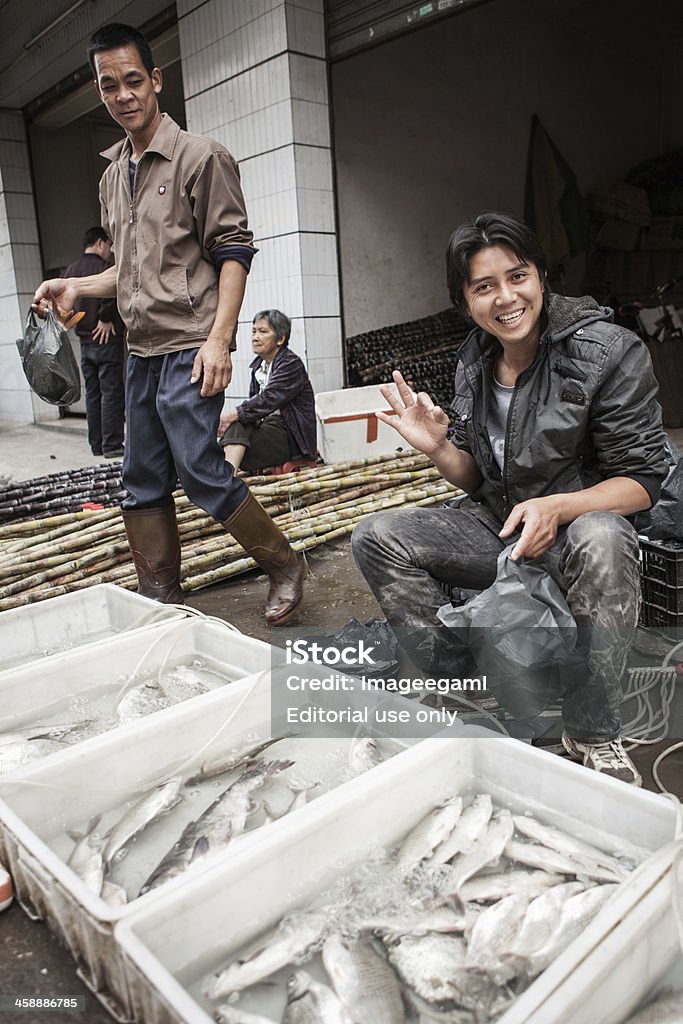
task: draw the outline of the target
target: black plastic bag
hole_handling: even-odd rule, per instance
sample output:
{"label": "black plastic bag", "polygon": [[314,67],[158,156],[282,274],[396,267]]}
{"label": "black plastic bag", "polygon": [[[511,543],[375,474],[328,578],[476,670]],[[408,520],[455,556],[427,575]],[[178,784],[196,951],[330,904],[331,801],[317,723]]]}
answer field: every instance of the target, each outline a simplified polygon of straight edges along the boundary
{"label": "black plastic bag", "polygon": [[[564,686],[561,676],[564,666],[571,661],[576,642],[577,628],[561,590],[539,561],[514,561],[509,557],[515,545],[510,545],[498,556],[496,580],[491,586],[459,607],[446,605],[438,610],[438,618],[460,640],[467,645],[487,685],[501,706],[519,723],[532,723],[558,700]],[[547,723],[537,730],[534,725],[531,733],[541,735],[547,727]]]}
{"label": "black plastic bag", "polygon": [[560,589],[541,564],[533,561],[514,561],[510,557],[514,544],[503,550],[498,558],[496,579],[491,586],[456,609],[450,604],[439,609],[438,616],[441,622],[455,633],[475,651],[485,646],[504,658],[507,663],[525,668],[548,666],[567,657],[573,649],[576,641],[576,624]]}
{"label": "black plastic bag", "polygon": [[40,319],[31,308],[27,316],[24,337],[16,340],[25,375],[33,391],[44,401],[53,405],[71,405],[80,399],[81,391],[79,367],[74,356],[68,336],[54,313],[50,310],[45,319]]}
{"label": "black plastic bag", "polygon": [[674,539],[683,541],[683,459],[677,448],[668,437],[666,443],[666,456],[670,471],[663,483],[659,500],[650,510],[638,514],[635,519],[635,527],[639,533],[645,533],[650,540],[657,541]]}

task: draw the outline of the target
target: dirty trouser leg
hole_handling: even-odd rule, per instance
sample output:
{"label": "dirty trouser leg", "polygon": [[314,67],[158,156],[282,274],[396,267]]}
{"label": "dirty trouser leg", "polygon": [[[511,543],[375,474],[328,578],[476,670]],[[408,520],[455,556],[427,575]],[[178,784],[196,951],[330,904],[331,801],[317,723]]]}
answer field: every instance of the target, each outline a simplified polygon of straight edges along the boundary
{"label": "dirty trouser leg", "polygon": [[402,646],[417,666],[435,676],[458,676],[458,664],[466,657],[466,649],[437,618],[437,609],[447,601],[439,582],[468,589],[485,589],[495,580],[497,558],[504,545],[497,535],[500,528],[498,521],[482,507],[476,510],[443,508],[438,509],[410,509],[376,514],[358,524],[352,535],[353,555]]}
{"label": "dirty trouser leg", "polygon": [[545,557],[547,569],[565,592],[568,605],[577,624],[577,643],[573,659],[561,668],[564,725],[569,736],[582,742],[595,743],[608,741],[619,736],[621,729],[620,703],[622,698],[621,682],[625,671],[628,652],[636,629],[640,606],[640,590],[637,535],[626,519],[612,512],[590,512],[577,518]]}

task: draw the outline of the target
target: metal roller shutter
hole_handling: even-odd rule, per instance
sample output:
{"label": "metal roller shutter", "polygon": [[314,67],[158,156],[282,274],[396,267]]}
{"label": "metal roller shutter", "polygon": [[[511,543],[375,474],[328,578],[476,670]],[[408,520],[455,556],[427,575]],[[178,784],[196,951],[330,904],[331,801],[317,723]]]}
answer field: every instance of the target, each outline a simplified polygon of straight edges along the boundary
{"label": "metal roller shutter", "polygon": [[488,0],[426,0],[422,3],[410,2],[403,0],[326,0],[326,9],[329,55],[332,60],[345,57],[396,36],[431,23],[442,17],[459,13]]}

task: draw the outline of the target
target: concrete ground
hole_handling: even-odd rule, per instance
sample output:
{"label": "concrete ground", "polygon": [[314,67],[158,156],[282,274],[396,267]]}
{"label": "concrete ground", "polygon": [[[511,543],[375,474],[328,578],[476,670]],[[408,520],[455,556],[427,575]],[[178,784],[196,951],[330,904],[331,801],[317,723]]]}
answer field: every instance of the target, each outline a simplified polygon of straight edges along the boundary
{"label": "concrete ground", "polygon": [[[16,903],[0,915],[0,995],[53,996],[84,995],[86,1011],[82,1018],[71,1013],[28,1011],[6,1017],[28,1024],[72,1024],[80,1019],[88,1024],[106,1024],[112,1018],[76,976],[73,960],[40,922],[31,922]],[[308,630],[332,633],[353,617],[363,621],[382,614],[350,556],[348,538],[317,549],[308,556],[311,573],[304,607],[299,620]],[[87,444],[84,418],[70,416],[49,425],[18,426],[0,422],[0,481],[17,481],[94,464],[102,460],[91,455]],[[265,578],[252,575],[190,594],[188,605],[236,624],[242,631],[271,643],[282,642],[282,632],[269,628],[261,616],[266,590]],[[632,664],[659,665],[668,647],[657,636],[641,636]],[[673,756],[662,773],[667,784],[683,798],[681,784],[683,756]],[[663,744],[634,754],[647,788],[656,790],[649,768]],[[669,432],[683,450],[683,428]]]}

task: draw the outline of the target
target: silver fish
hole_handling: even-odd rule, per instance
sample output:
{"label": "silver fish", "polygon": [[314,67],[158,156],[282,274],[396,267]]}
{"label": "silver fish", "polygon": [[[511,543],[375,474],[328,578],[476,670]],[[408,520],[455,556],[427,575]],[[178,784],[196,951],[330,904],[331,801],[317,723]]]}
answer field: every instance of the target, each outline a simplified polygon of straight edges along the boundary
{"label": "silver fish", "polygon": [[680,992],[661,996],[648,1004],[634,1015],[628,1018],[625,1024],[680,1024],[683,1019],[683,992]]}
{"label": "silver fish", "polygon": [[522,815],[515,815],[514,820],[516,830],[523,835],[545,846],[582,863],[586,861],[592,865],[599,865],[613,871],[616,877],[624,877],[628,873],[615,857],[600,850],[588,843],[570,835],[557,828],[543,824],[533,817]]}
{"label": "silver fish", "polygon": [[436,849],[429,863],[440,864],[448,862],[458,853],[467,853],[472,845],[479,837],[488,824],[493,812],[492,798],[487,794],[481,794],[474,797],[471,803],[463,810],[460,818],[454,830]]}
{"label": "silver fish", "polygon": [[356,737],[351,742],[348,753],[348,765],[355,776],[363,773],[380,763],[381,759],[376,740],[370,737]]}
{"label": "silver fish", "polygon": [[150,823],[173,807],[180,800],[179,791],[182,784],[182,778],[178,776],[170,779],[144,795],[128,810],[111,831],[103,852],[104,865],[108,870],[116,854],[136,835],[147,827]]}
{"label": "silver fish", "polygon": [[520,929],[513,944],[509,948],[509,952],[522,956],[528,956],[549,941],[558,924],[558,916],[564,903],[571,897],[585,890],[580,882],[567,882],[554,887],[535,899],[529,904]]}
{"label": "silver fish", "polygon": [[486,828],[472,844],[467,852],[459,854],[457,860],[453,862],[451,872],[446,884],[448,894],[457,895],[462,885],[487,865],[497,863],[514,831],[512,816],[509,811],[503,809],[495,817],[490,820]]}
{"label": "silver fish", "polygon": [[504,898],[481,912],[478,916],[469,936],[466,959],[467,966],[488,970],[500,954],[512,946],[519,932],[528,904],[528,898],[520,893]]}
{"label": "silver fish", "polygon": [[466,944],[463,938],[447,935],[429,934],[421,937],[405,936],[387,950],[387,958],[405,985],[425,1001],[443,1011],[456,1009],[462,1001],[461,984],[466,976],[464,970],[465,966]]}
{"label": "silver fish", "polygon": [[202,680],[195,670],[190,666],[178,665],[161,677],[160,686],[169,704],[179,703],[208,692],[210,688],[208,684]]}
{"label": "silver fish", "polygon": [[111,908],[121,907],[127,905],[127,895],[126,891],[122,886],[107,880],[102,883],[101,893],[101,897]]}
{"label": "silver fish", "polygon": [[417,826],[409,832],[402,842],[399,851],[397,861],[398,866],[405,869],[413,868],[419,861],[430,857],[434,851],[451,833],[457,823],[462,811],[462,799],[459,795],[448,799],[438,806],[419,822]]}
{"label": "silver fish", "polygon": [[484,874],[472,878],[461,886],[459,890],[460,899],[464,902],[491,902],[516,893],[522,893],[532,899],[550,888],[563,882],[565,876],[540,870],[528,871],[520,869],[500,873]]}
{"label": "silver fish", "polygon": [[546,871],[589,878],[594,880],[611,882],[623,880],[628,872],[618,873],[613,870],[594,863],[590,863],[585,859],[580,862],[566,855],[541,845],[510,839],[505,847],[504,853],[509,859]]}
{"label": "silver fish", "polygon": [[252,949],[248,959],[238,959],[208,981],[205,994],[211,999],[216,999],[245,989],[260,982],[304,955],[309,948],[319,941],[329,923],[328,913],[320,912],[308,912],[290,916],[281,921],[277,932],[268,934],[265,944]]}
{"label": "silver fish", "polygon": [[59,752],[65,749],[64,743],[58,740],[37,738],[33,740],[20,740],[4,744],[0,749],[0,776],[7,775],[16,769],[48,755]]}
{"label": "silver fish", "polygon": [[431,933],[444,933],[463,932],[465,928],[465,914],[445,905],[428,910],[398,914],[379,915],[363,919],[358,926],[359,932],[369,931],[380,933],[385,942],[391,942],[404,936],[419,936]]}
{"label": "silver fish", "polygon": [[140,889],[139,896],[180,874],[209,854],[223,848],[244,831],[248,816],[255,807],[251,794],[270,776],[293,766],[293,761],[254,761],[244,771],[198,818],[187,825],[178,840],[157,866]]}
{"label": "silver fish", "polygon": [[213,1013],[217,1024],[278,1024],[276,1022],[259,1014],[255,1014],[242,1010],[238,1007],[230,1004],[220,1004]]}
{"label": "silver fish", "polygon": [[169,706],[169,700],[157,682],[153,681],[148,681],[131,687],[117,702],[114,711],[114,713],[122,724],[127,724],[153,713],[164,709]]}
{"label": "silver fish", "polygon": [[352,1018],[335,992],[327,985],[317,982],[305,970],[299,970],[289,977],[287,988],[287,1004],[281,1024],[353,1024]]}
{"label": "silver fish", "polygon": [[288,783],[288,787],[295,796],[286,812],[289,813],[307,805],[308,801],[308,794],[321,785],[321,781],[316,781],[309,783],[297,784],[293,782]]}
{"label": "silver fish", "polygon": [[403,1024],[405,1016],[399,983],[391,967],[369,944],[361,940],[347,941],[337,934],[327,937],[322,950],[323,962],[335,990],[354,1022],[371,1022],[375,1024]]}
{"label": "silver fish", "polygon": [[101,819],[101,815],[97,815],[91,819],[86,828],[86,832],[82,834],[70,830],[68,834],[76,844],[67,862],[67,866],[81,879],[90,890],[100,896],[104,877],[104,865],[101,847],[93,843],[93,835]]}
{"label": "silver fish", "polygon": [[592,921],[604,904],[619,887],[614,884],[607,884],[589,889],[569,898],[562,907],[558,924],[551,938],[541,947],[533,952],[528,959],[527,973],[529,977],[534,977],[549,965]]}
{"label": "silver fish", "polygon": [[250,744],[233,751],[216,761],[202,764],[200,771],[187,778],[184,785],[191,786],[201,782],[232,771],[244,766],[274,744],[295,734],[285,734],[285,735]]}

